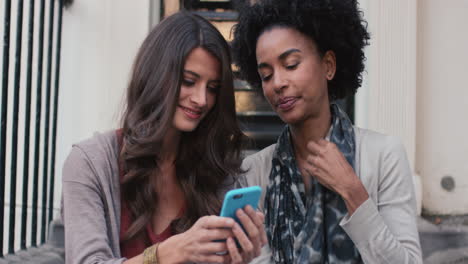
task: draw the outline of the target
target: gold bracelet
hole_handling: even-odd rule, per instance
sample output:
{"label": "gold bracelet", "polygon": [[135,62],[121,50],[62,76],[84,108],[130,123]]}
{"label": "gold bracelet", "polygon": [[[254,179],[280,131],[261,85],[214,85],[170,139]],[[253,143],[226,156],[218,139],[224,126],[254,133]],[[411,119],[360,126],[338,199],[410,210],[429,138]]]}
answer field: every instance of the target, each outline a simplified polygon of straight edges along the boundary
{"label": "gold bracelet", "polygon": [[144,250],[143,255],[143,264],[158,264],[158,247],[160,243],[157,243],[152,246]]}

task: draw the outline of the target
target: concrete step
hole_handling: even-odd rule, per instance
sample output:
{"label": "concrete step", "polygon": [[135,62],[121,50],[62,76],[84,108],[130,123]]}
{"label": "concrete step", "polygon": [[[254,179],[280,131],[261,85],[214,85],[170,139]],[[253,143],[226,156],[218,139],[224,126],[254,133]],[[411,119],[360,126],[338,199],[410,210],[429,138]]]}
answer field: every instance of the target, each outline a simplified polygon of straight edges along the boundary
{"label": "concrete step", "polygon": [[468,263],[468,216],[430,216],[426,217],[420,217],[418,220],[418,227],[424,262],[425,263],[433,264],[446,263]]}

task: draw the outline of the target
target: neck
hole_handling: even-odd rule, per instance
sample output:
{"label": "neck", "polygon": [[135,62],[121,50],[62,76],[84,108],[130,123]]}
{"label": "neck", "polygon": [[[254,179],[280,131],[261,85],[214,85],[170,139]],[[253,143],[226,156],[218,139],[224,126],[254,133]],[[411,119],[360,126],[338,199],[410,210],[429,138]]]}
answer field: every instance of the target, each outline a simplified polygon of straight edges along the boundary
{"label": "neck", "polygon": [[177,157],[178,151],[178,147],[180,143],[180,132],[175,129],[169,129],[164,137],[162,146],[160,159],[158,163],[159,172],[156,181],[158,182],[157,187],[158,191],[160,194],[168,191],[172,191],[174,188],[178,188],[177,179],[175,171],[175,161]]}
{"label": "neck", "polygon": [[161,163],[174,162],[177,156],[178,149],[180,141],[181,133],[175,129],[171,127],[168,131],[164,137],[161,152]]}
{"label": "neck", "polygon": [[298,124],[290,126],[291,135],[291,139],[293,143],[296,158],[305,159],[309,152],[307,149],[307,143],[311,141],[317,141],[326,137],[327,134],[331,125],[331,114],[329,104],[316,117],[311,117],[304,121]]}

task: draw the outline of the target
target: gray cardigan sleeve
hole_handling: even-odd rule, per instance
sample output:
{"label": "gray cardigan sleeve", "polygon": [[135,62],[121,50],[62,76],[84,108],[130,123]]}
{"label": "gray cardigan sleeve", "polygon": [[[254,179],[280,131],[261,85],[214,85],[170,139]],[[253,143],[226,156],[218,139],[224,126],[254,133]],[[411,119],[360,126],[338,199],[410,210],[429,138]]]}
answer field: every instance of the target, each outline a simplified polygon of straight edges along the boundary
{"label": "gray cardigan sleeve", "polygon": [[64,165],[62,182],[63,186],[63,216],[65,231],[65,256],[67,264],[118,264],[127,259],[120,257],[120,253],[111,247],[112,233],[108,226],[110,224],[116,225],[116,222],[111,223],[106,219],[109,209],[105,202],[104,187],[103,187],[91,160],[81,148],[74,146]]}
{"label": "gray cardigan sleeve", "polygon": [[393,137],[386,136],[384,140],[385,146],[384,150],[378,156],[374,153],[365,151],[361,152],[361,173],[370,174],[370,178],[378,179],[376,193],[372,190],[368,190],[370,197],[356,210],[352,216],[347,215],[340,224],[354,242],[362,256],[364,263],[422,263],[422,259],[416,221],[416,201],[411,171],[404,148],[400,141]]}

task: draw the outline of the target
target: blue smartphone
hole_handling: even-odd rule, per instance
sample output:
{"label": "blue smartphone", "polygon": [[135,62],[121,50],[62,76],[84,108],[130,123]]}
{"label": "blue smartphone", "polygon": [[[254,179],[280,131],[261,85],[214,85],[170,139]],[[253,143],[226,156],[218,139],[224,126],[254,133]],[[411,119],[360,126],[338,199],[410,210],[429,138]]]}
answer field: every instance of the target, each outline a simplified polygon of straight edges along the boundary
{"label": "blue smartphone", "polygon": [[236,216],[237,209],[243,208],[247,205],[251,205],[255,211],[256,210],[261,194],[262,190],[260,186],[251,186],[249,187],[231,190],[226,193],[221,211],[220,216],[225,217],[231,217],[236,221],[242,226],[239,220]]}
{"label": "blue smartphone", "polygon": [[[262,191],[261,187],[256,186],[249,187],[231,190],[226,193],[224,199],[221,211],[220,216],[225,217],[232,217],[243,229],[243,227],[239,219],[237,218],[236,213],[237,209],[243,208],[247,205],[251,205],[255,211],[256,210]],[[240,248],[240,244],[238,243],[237,239],[235,239],[237,247]],[[225,240],[215,240],[215,242],[225,242]],[[220,252],[220,256],[228,253],[226,252]]]}

